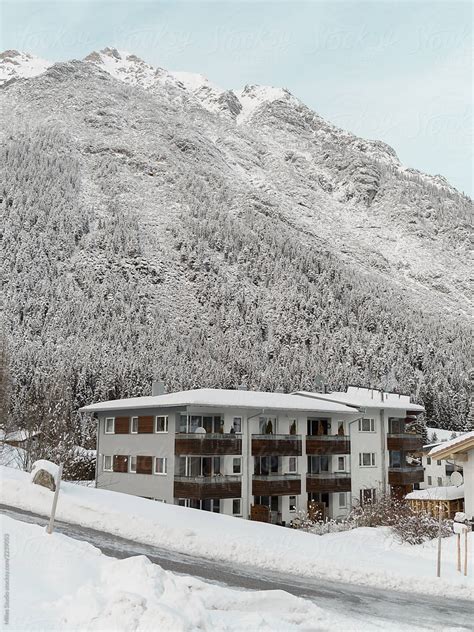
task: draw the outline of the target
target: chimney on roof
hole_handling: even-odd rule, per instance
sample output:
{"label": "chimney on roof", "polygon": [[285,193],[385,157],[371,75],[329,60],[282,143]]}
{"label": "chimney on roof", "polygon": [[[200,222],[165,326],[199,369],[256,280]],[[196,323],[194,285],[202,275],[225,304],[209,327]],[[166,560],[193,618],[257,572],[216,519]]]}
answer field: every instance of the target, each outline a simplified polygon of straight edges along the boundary
{"label": "chimney on roof", "polygon": [[164,381],[159,380],[157,381],[153,381],[152,384],[152,396],[159,396],[165,394],[166,390]]}
{"label": "chimney on roof", "polygon": [[247,385],[245,384],[241,384],[237,386],[237,390],[244,391],[248,390],[247,389]]}

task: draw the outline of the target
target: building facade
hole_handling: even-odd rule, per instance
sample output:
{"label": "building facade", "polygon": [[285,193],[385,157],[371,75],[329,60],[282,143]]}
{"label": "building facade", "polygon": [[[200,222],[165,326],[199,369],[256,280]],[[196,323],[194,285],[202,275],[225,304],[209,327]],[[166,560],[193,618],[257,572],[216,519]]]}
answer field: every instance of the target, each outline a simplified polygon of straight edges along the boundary
{"label": "building facade", "polygon": [[[98,422],[96,486],[163,501],[240,517],[270,520],[275,523],[289,524],[298,510],[316,507],[325,517],[340,518],[346,516],[355,500],[369,501],[383,487],[400,484],[400,474],[406,489],[413,482],[398,463],[391,453],[395,449],[414,447],[415,435],[405,436],[403,427],[390,420],[406,420],[408,410],[386,408],[388,424],[380,425],[380,409],[362,412],[358,403],[345,403],[307,394],[264,393],[244,390],[199,389],[188,391],[93,404],[81,410],[96,414]],[[394,467],[398,476],[395,483],[391,478]]]}
{"label": "building facade", "polygon": [[463,470],[462,465],[452,460],[440,459],[433,457],[429,455],[430,450],[434,447],[442,444],[442,442],[423,446],[421,457],[421,461],[424,471],[424,479],[419,485],[419,489],[424,489],[451,486],[451,475],[456,471],[462,474]]}

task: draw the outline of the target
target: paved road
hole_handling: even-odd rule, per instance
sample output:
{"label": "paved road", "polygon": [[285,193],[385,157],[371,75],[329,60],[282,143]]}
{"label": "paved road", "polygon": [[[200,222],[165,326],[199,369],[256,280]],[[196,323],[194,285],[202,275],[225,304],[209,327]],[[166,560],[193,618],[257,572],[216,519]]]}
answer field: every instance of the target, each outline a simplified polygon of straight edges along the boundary
{"label": "paved road", "polygon": [[[259,590],[281,590],[311,600],[324,609],[348,616],[361,625],[366,621],[380,626],[380,630],[397,621],[413,630],[425,627],[436,630],[451,629],[474,631],[474,605],[471,601],[411,594],[341,583],[323,579],[300,578],[296,576],[234,565],[230,569],[226,564],[139,543],[89,528],[57,521],[55,525],[56,530],[73,538],[91,543],[107,555],[117,558],[122,558],[142,554],[165,569],[177,573],[192,575],[208,581],[234,587]],[[45,517],[0,504],[0,512],[15,519],[34,524],[44,525],[48,522]]]}

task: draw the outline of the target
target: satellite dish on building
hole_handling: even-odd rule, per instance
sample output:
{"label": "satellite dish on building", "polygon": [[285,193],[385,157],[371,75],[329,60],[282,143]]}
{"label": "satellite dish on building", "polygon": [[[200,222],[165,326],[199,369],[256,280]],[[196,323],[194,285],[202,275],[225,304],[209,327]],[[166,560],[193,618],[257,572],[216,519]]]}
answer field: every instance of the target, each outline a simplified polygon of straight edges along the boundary
{"label": "satellite dish on building", "polygon": [[450,479],[451,485],[458,487],[459,486],[463,483],[463,477],[461,473],[457,471],[456,471],[451,474]]}

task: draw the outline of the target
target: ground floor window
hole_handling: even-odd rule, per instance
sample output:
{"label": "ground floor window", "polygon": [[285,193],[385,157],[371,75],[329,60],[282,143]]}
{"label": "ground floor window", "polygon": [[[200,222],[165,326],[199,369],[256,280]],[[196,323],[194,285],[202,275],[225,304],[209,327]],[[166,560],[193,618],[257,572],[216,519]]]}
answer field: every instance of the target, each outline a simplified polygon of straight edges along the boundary
{"label": "ground floor window", "polygon": [[254,504],[259,505],[263,505],[269,507],[271,511],[277,512],[279,509],[279,496],[254,496]]}
{"label": "ground floor window", "polygon": [[239,499],[233,499],[232,502],[232,512],[234,516],[241,516],[242,514],[241,501],[240,497]]}
{"label": "ground floor window", "polygon": [[178,499],[178,505],[201,510],[214,512],[216,513],[220,513],[221,505],[220,499],[206,499],[202,500],[194,499]]}
{"label": "ground floor window", "polygon": [[112,471],[112,456],[106,455],[104,455],[103,460],[103,470],[106,471]]}
{"label": "ground floor window", "polygon": [[338,502],[339,508],[345,508],[347,505],[346,493],[342,492],[338,494]]}
{"label": "ground floor window", "polygon": [[360,502],[361,504],[365,504],[371,502],[375,502],[376,498],[376,489],[371,488],[373,489],[368,488],[370,489],[364,489],[360,490]]}
{"label": "ground floor window", "polygon": [[289,509],[290,513],[295,513],[297,509],[297,500],[296,496],[289,496]]}

